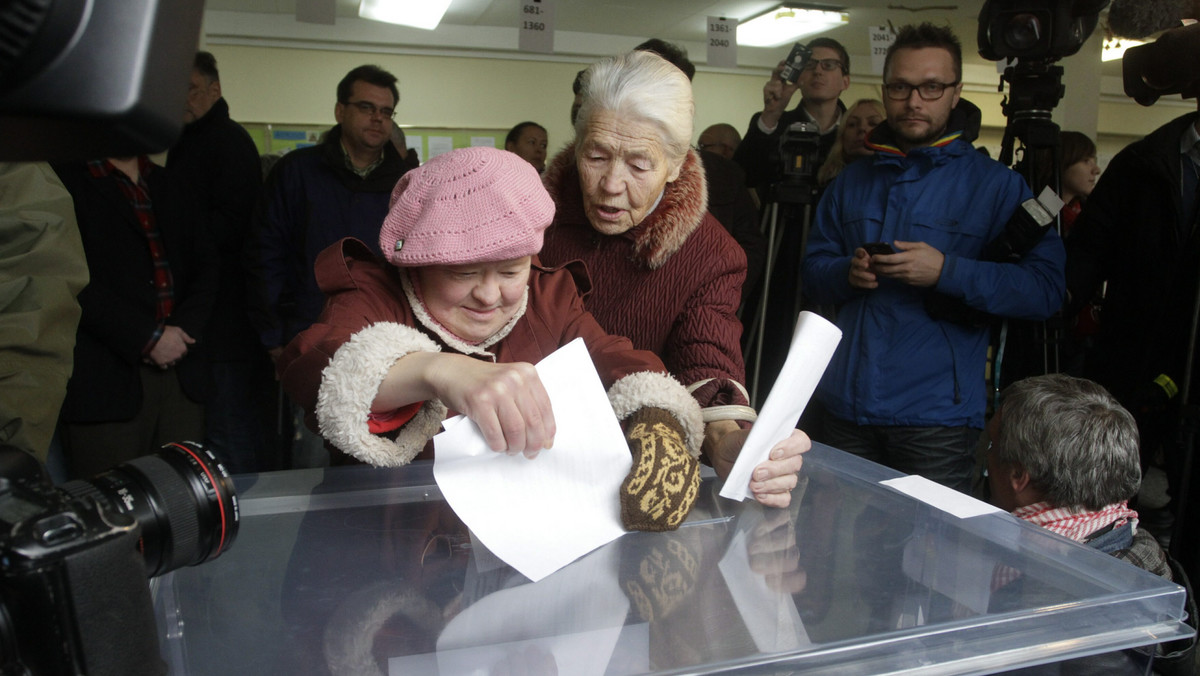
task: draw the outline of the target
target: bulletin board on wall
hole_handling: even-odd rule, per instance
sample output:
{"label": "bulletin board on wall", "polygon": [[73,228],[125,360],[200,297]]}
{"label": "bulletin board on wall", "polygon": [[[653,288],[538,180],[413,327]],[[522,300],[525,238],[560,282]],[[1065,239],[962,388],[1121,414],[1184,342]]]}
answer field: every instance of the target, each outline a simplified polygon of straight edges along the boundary
{"label": "bulletin board on wall", "polygon": [[[407,146],[411,149],[416,149],[422,162],[452,149],[477,146],[502,148],[508,129],[475,129],[423,127],[401,127],[405,134]],[[321,136],[332,126],[322,125],[253,123],[246,123],[242,126],[249,132],[261,155],[270,154],[282,154],[294,149],[318,144]]]}

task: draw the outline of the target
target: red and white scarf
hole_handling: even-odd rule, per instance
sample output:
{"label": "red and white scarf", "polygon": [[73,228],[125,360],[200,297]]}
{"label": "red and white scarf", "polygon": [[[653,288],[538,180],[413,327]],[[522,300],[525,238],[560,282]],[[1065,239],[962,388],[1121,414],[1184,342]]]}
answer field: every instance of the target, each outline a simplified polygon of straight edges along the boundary
{"label": "red and white scarf", "polygon": [[1126,501],[1110,504],[1097,511],[1077,511],[1070,508],[1055,507],[1044,501],[1022,507],[1012,512],[1013,515],[1076,541],[1082,542],[1090,535],[1107,526],[1120,527],[1132,519],[1136,527],[1137,512],[1129,508]]}

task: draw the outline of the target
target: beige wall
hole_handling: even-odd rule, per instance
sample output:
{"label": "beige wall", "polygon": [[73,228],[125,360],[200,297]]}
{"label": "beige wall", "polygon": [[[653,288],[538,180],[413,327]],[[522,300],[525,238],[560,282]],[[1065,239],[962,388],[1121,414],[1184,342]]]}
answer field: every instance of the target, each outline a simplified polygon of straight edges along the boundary
{"label": "beige wall", "polygon": [[[570,88],[576,72],[588,64],[582,60],[397,54],[378,52],[212,44],[205,45],[217,58],[224,92],[234,119],[245,122],[296,124],[332,124],[336,82],[350,69],[364,63],[375,63],[398,75],[401,95],[396,121],[405,126],[481,129],[505,128],[529,118],[548,127],[551,148],[558,148],[574,136],[568,121],[572,96]],[[1127,143],[1195,107],[1168,100],[1147,109],[1119,96],[1100,97],[1098,92],[1070,92],[1059,107],[1098,106],[1099,145],[1102,163]],[[768,71],[747,69],[734,73],[702,70],[695,76],[696,134],[710,124],[725,121],[744,131],[750,116],[761,107],[761,88]],[[1001,95],[994,89],[999,77],[978,66],[968,69],[964,95],[982,109],[984,129],[980,139],[997,156],[1005,120],[1000,109]],[[843,101],[879,96],[877,76],[856,75]]]}

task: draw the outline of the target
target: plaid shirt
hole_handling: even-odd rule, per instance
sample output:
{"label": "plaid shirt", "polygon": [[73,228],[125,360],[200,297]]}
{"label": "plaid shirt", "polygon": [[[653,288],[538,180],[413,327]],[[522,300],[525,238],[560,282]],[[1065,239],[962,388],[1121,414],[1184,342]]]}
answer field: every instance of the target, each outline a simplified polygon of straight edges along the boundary
{"label": "plaid shirt", "polygon": [[166,320],[170,317],[175,301],[173,279],[164,243],[156,223],[150,195],[144,178],[158,168],[143,154],[138,157],[139,180],[135,184],[108,160],[94,160],[87,163],[89,172],[96,178],[112,177],[130,204],[146,238],[153,263],[153,285],[157,292],[156,305],[156,317],[158,324],[148,343],[142,349],[143,356],[151,351],[162,335]]}

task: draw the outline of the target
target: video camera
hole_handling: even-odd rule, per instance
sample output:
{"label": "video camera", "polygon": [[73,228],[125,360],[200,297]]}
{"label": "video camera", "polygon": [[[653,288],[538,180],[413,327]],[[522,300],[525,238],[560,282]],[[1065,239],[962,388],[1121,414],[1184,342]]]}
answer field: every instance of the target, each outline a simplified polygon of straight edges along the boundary
{"label": "video camera", "polygon": [[204,3],[190,0],[125,0],[111,1],[67,0],[0,1],[0,154],[0,161],[86,160],[165,151],[182,130],[188,77],[198,41]]}
{"label": "video camera", "polygon": [[816,164],[820,154],[820,130],[818,124],[811,122],[795,122],[786,127],[780,136],[779,149],[784,180],[799,181],[811,179],[819,168]]}
{"label": "video camera", "polygon": [[156,623],[147,579],[186,565],[197,565],[217,557],[231,546],[239,527],[239,509],[230,474],[211,452],[192,442],[166,444],[158,454],[137,458],[86,481],[73,481],[56,488],[36,458],[14,447],[0,445],[0,672],[6,676],[86,674],[118,674],[125,676],[167,673],[158,649]]}
{"label": "video camera", "polygon": [[1053,61],[1077,53],[1096,27],[1100,13],[1110,0],[986,0],[980,12],[978,26],[978,41],[980,56],[989,60],[1015,59]]}
{"label": "video camera", "polygon": [[1004,68],[1001,85],[1006,81],[1010,84],[1009,95],[1001,103],[1007,122],[999,159],[1004,165],[1012,166],[1014,139],[1018,138],[1036,148],[1057,145],[1058,129],[1051,121],[1052,111],[1066,93],[1062,81],[1063,69],[1054,62],[1079,51],[1096,27],[1100,11],[1108,5],[1109,0],[987,0],[981,9],[978,21],[978,47],[980,55],[986,59],[1016,61]]}

